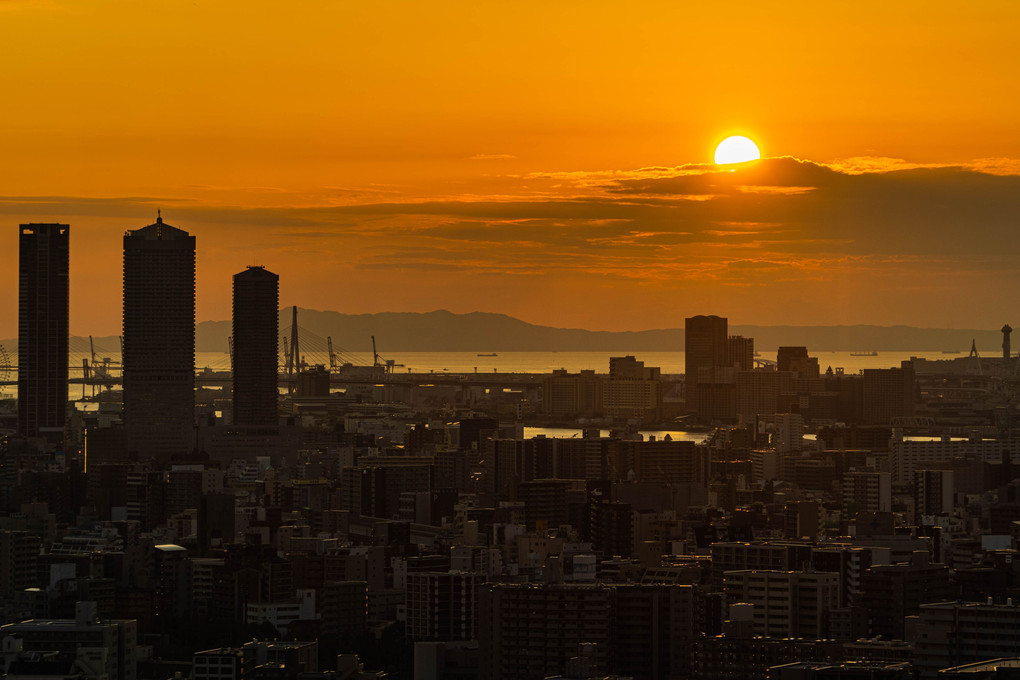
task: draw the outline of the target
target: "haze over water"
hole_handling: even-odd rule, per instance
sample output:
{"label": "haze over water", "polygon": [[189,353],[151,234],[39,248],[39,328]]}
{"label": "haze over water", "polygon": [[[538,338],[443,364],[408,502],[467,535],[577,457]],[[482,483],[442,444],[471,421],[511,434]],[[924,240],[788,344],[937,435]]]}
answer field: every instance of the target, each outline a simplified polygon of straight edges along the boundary
{"label": "haze over water", "polygon": [[[647,366],[660,368],[663,374],[684,374],[685,352],[568,351],[564,352],[500,352],[493,356],[488,352],[399,352],[386,357],[396,362],[395,373],[426,373],[430,372],[471,373],[547,373],[561,369],[574,373],[583,370],[593,370],[599,373],[608,373],[609,357],[631,354]],[[966,356],[966,352],[949,353],[937,352],[881,352],[876,356],[853,356],[851,352],[812,351],[809,347],[809,354],[818,359],[820,370],[824,373],[828,367],[843,368],[845,373],[853,374],[865,369],[900,367],[901,362],[914,357],[932,360],[943,360]],[[229,355],[224,352],[197,352],[195,360],[196,370],[207,368],[214,371],[227,371],[230,367]],[[328,365],[328,356],[304,353],[304,362],[309,365],[321,364]],[[72,357],[71,377],[81,377],[81,364]],[[766,351],[757,356],[756,360],[776,360],[775,351]],[[359,365],[371,365],[372,359],[370,354],[358,355]],[[991,350],[981,352],[982,356],[996,356]],[[112,357],[115,365],[119,367],[119,354]],[[281,355],[281,371],[285,361]]]}
{"label": "haze over water", "polygon": [[[608,373],[609,357],[631,354],[647,366],[661,368],[662,374],[680,374],[684,372],[685,352],[587,352],[500,352],[495,356],[483,356],[470,352],[404,352],[388,357],[403,365],[395,372],[440,372],[471,373],[475,371],[482,373],[500,372],[549,373],[554,370],[563,369],[573,373],[582,370],[594,370],[599,373]],[[932,360],[954,358],[965,354],[944,354],[940,352],[882,352],[875,356],[851,356],[851,352],[812,352],[809,347],[809,354],[818,358],[820,369],[823,373],[830,365],[834,369],[841,366],[846,373],[856,373],[863,369],[899,367],[901,361],[916,357]],[[776,361],[775,351],[768,351],[755,358]],[[197,360],[196,366],[205,365]]]}

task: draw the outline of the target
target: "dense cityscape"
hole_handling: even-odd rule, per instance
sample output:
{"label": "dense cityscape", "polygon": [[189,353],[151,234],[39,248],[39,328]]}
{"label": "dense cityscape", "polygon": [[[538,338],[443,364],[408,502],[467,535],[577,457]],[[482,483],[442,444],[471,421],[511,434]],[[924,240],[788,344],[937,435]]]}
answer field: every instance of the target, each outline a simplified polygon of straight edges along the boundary
{"label": "dense cityscape", "polygon": [[[123,236],[123,358],[83,367],[83,399],[69,397],[69,224],[21,224],[16,399],[0,419],[0,641],[7,678],[255,680],[404,678],[501,680],[627,678],[650,680],[996,678],[1020,677],[1020,585],[1014,561],[1020,529],[1019,357],[1010,351],[1010,326],[1002,327],[1002,355],[969,354],[852,373],[820,363],[807,346],[782,346],[775,354],[756,351],[753,338],[729,335],[727,318],[696,314],[685,322],[685,374],[669,375],[631,355],[609,357],[606,371],[427,375],[396,372],[393,360],[358,365],[305,362],[297,318],[281,344],[279,276],[259,265],[234,274],[230,370],[195,372],[196,237],[158,219]],[[525,437],[525,427],[575,428],[575,435]]]}

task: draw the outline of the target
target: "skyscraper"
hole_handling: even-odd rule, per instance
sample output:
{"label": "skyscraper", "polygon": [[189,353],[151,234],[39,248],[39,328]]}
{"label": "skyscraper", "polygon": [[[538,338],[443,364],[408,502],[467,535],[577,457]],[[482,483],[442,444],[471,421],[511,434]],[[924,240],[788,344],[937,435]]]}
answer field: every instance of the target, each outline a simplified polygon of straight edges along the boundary
{"label": "skyscraper", "polygon": [[698,410],[698,374],[700,368],[724,367],[729,365],[728,319],[723,317],[699,315],[685,319],[685,379],[686,401],[688,410]]}
{"label": "skyscraper", "polygon": [[278,382],[278,357],[277,344],[279,320],[279,276],[259,266],[250,266],[244,271],[233,276],[233,424],[249,426],[275,426],[277,422]]}
{"label": "skyscraper", "polygon": [[44,437],[58,444],[63,442],[68,396],[69,276],[69,224],[24,224],[20,226],[19,249],[19,295],[18,396],[19,434],[30,437]]}
{"label": "skyscraper", "polygon": [[124,392],[124,418],[129,450],[166,464],[174,454],[189,454],[193,448],[194,430],[195,274],[195,238],[184,231],[165,224],[159,216],[155,223],[140,229],[126,232],[124,238],[123,342]]}

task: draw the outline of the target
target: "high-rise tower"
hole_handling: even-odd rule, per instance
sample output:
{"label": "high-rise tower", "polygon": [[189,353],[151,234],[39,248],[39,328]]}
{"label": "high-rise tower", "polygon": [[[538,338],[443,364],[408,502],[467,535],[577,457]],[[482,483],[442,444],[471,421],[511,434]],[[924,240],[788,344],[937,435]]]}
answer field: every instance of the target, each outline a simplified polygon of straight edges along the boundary
{"label": "high-rise tower", "polygon": [[262,267],[252,266],[233,276],[233,424],[248,426],[275,426],[278,418],[278,353],[277,344],[279,320],[279,276]]}
{"label": "high-rise tower", "polygon": [[155,223],[140,229],[126,232],[124,238],[123,342],[124,418],[129,450],[166,464],[174,454],[187,454],[192,451],[194,435],[195,274],[195,238],[184,231],[165,224],[159,216]]}
{"label": "high-rise tower", "polygon": [[685,379],[686,401],[688,410],[698,410],[698,374],[700,368],[723,367],[729,365],[728,319],[723,317],[699,315],[685,319]]}
{"label": "high-rise tower", "polygon": [[69,224],[24,224],[20,226],[19,253],[18,425],[20,434],[31,437],[44,437],[56,444],[62,444],[68,401],[69,270]]}

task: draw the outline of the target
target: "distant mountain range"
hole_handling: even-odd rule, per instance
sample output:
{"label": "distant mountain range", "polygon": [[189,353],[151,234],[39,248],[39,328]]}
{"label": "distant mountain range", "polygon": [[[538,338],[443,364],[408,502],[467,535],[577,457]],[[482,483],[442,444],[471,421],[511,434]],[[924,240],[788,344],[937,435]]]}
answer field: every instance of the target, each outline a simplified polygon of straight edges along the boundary
{"label": "distant mountain range", "polygon": [[[356,314],[299,309],[302,351],[317,352],[325,350],[325,337],[331,337],[336,351],[371,355],[371,337],[375,336],[380,355],[393,358],[397,352],[435,351],[507,352],[512,351],[609,351],[614,352],[683,351],[685,331],[681,328],[618,332],[557,328],[531,324],[503,314],[477,312],[461,314],[440,310],[425,313],[395,312]],[[757,350],[772,351],[783,345],[805,345],[812,351],[968,351],[973,339],[985,354],[998,355],[1002,333],[993,329],[943,329],[902,326],[770,326],[730,325],[730,334],[754,337]],[[203,321],[196,326],[196,349],[200,352],[227,352],[231,321]],[[117,336],[95,337],[96,347],[108,353],[120,351]],[[289,333],[292,308],[280,310],[280,335]],[[88,337],[71,339],[72,352],[88,351]],[[0,342],[10,353],[16,348],[16,338]]]}

